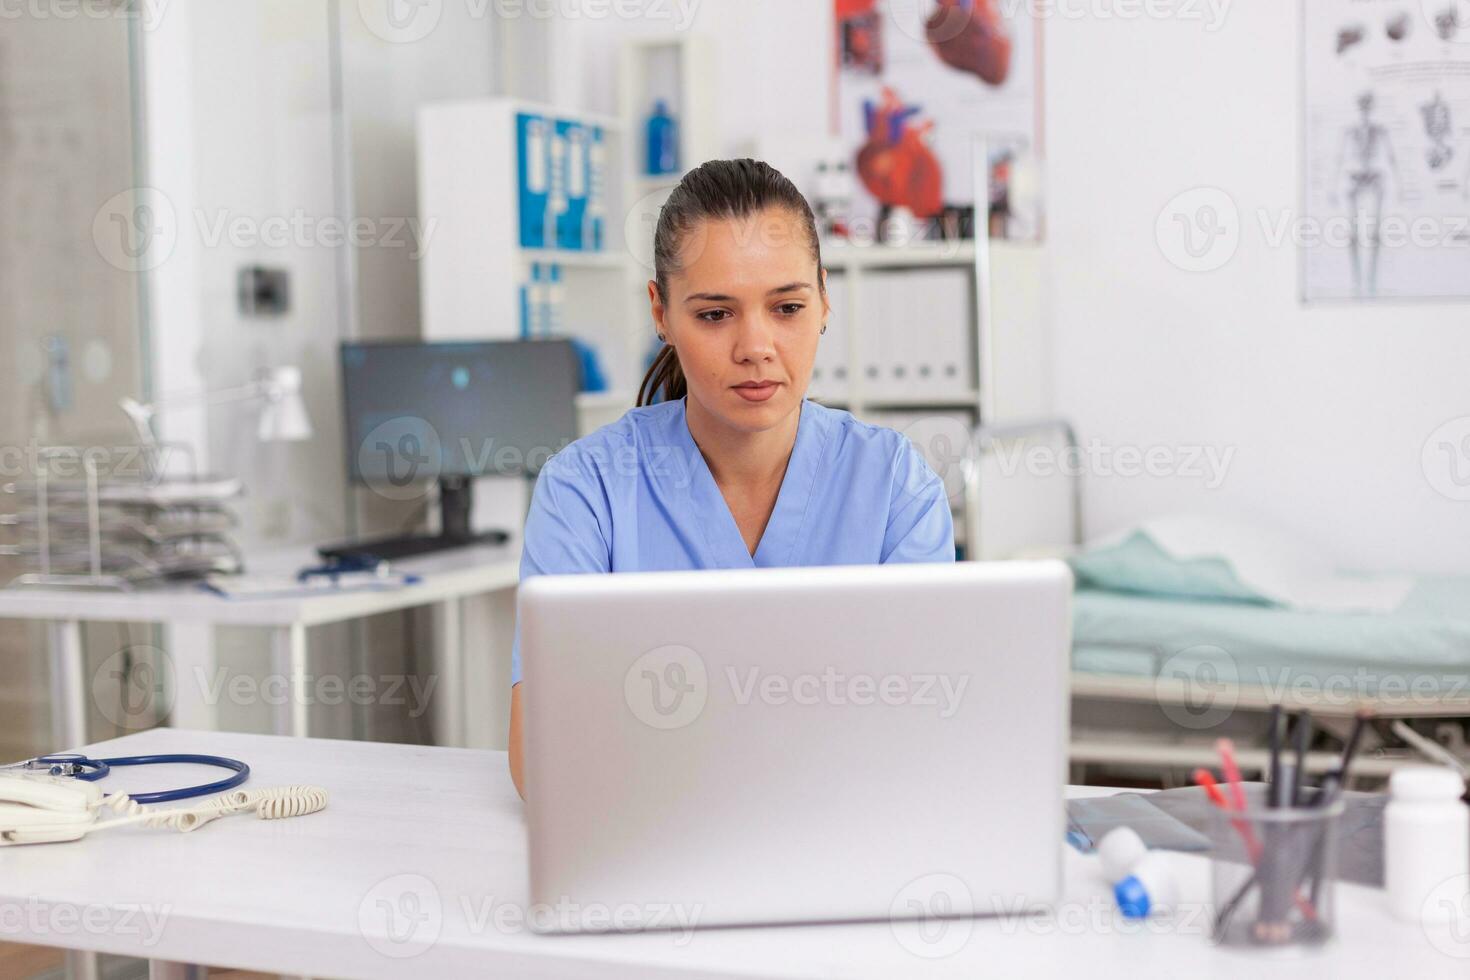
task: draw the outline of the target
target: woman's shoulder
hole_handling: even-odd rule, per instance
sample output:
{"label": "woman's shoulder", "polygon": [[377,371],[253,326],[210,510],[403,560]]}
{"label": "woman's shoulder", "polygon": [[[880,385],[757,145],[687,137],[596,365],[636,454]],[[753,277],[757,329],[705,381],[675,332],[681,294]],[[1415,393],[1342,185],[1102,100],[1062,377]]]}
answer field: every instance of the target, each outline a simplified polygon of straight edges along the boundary
{"label": "woman's shoulder", "polygon": [[[962,452],[968,434],[958,421],[937,418],[929,425],[924,417],[917,418],[903,431],[857,418],[847,411],[817,406],[824,415],[823,421],[834,435],[827,441],[839,469],[852,474],[888,474],[888,483],[896,498],[902,491],[910,494],[927,492],[942,479],[915,443],[916,437],[943,454],[947,444],[955,445],[951,456]],[[937,432],[942,433],[947,438],[929,438]]]}
{"label": "woman's shoulder", "polygon": [[817,413],[820,425],[830,433],[829,443],[835,451],[874,454],[890,461],[900,450],[904,449],[910,444],[904,434],[890,427],[860,419],[847,410],[837,409],[822,405],[817,402],[807,401],[807,408]]}
{"label": "woman's shoulder", "polygon": [[630,462],[648,451],[648,447],[673,442],[667,433],[680,405],[676,402],[662,402],[657,404],[631,408],[620,417],[573,441],[554,454],[548,462],[548,468],[564,471],[573,470],[599,473],[605,477],[628,467],[619,465],[620,461]]}

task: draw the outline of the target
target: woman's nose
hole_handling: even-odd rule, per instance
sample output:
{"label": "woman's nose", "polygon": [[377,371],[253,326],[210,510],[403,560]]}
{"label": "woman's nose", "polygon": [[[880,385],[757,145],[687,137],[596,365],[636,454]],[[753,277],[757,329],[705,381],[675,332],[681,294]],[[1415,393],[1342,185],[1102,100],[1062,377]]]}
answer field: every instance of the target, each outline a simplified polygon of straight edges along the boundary
{"label": "woman's nose", "polygon": [[742,319],[736,338],[734,353],[735,360],[739,362],[772,360],[775,354],[775,335],[773,327],[765,313],[759,313]]}

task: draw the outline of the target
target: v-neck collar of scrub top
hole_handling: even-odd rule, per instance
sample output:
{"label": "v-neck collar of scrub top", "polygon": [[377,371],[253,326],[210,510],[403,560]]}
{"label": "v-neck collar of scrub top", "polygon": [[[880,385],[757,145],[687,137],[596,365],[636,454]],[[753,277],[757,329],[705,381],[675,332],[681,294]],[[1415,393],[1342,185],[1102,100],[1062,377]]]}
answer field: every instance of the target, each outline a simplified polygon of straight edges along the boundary
{"label": "v-neck collar of scrub top", "polygon": [[709,554],[709,568],[777,567],[793,564],[804,536],[806,512],[811,501],[830,433],[826,412],[803,397],[796,438],[777,499],[753,556],[749,551],[731,511],[687,425],[685,398],[679,400],[679,407],[670,420],[673,437],[680,442],[683,457],[691,462],[688,494],[695,513],[699,515]]}

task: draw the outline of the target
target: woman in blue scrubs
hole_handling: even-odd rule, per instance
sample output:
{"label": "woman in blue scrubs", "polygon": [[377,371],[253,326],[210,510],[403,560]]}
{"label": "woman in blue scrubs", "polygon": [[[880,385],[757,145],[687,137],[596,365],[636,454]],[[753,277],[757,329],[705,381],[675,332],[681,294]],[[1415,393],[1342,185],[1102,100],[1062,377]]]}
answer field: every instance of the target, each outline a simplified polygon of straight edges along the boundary
{"label": "woman in blue scrubs", "polygon": [[[813,212],[794,184],[765,163],[748,160],[709,161],[685,176],[661,210],[655,234],[655,279],[647,284],[652,316],[663,347],[640,388],[637,408],[551,457],[538,477],[525,527],[520,579],[547,574],[954,561],[951,512],[942,483],[905,436],[804,399],[816,352],[830,312]],[[519,632],[513,658],[510,758],[512,777],[523,796]]]}

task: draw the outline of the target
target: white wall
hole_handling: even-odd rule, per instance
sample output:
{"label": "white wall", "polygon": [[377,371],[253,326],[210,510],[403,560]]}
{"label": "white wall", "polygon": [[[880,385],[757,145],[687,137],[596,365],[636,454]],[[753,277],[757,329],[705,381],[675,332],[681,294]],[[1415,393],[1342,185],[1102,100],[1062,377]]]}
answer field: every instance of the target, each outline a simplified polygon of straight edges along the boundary
{"label": "white wall", "polygon": [[617,113],[617,93],[611,83],[617,73],[618,41],[625,37],[673,35],[682,30],[707,35],[717,41],[717,61],[707,66],[718,87],[717,102],[725,153],[749,152],[753,143],[782,134],[823,134],[828,124],[832,55],[831,4],[825,0],[689,0],[678,2],[633,4],[647,15],[631,19],[579,17],[555,21],[549,95],[556,104],[608,113]]}
{"label": "white wall", "polygon": [[[1278,521],[1324,543],[1348,566],[1470,571],[1470,506],[1436,494],[1421,468],[1421,447],[1441,423],[1470,413],[1470,305],[1434,303],[1304,307],[1299,303],[1296,249],[1268,246],[1256,212],[1277,216],[1296,208],[1300,157],[1299,103],[1300,5],[1292,0],[1236,0],[1216,33],[1196,21],[1049,20],[1045,25],[1053,358],[1057,407],[1077,422],[1082,436],[1112,447],[1206,445],[1236,452],[1223,485],[1210,491],[1196,479],[1089,479],[1086,510],[1091,532],[1103,532],[1162,511],[1251,512]],[[1172,196],[1198,186],[1216,186],[1232,196],[1243,218],[1239,251],[1218,271],[1190,274],[1169,263],[1155,238],[1155,220]]]}
{"label": "white wall", "polygon": [[[293,363],[303,371],[303,393],[315,430],[311,440],[299,444],[265,444],[255,437],[256,412],[250,407],[224,406],[209,411],[209,447],[216,466],[244,479],[248,494],[241,506],[241,543],[249,549],[315,542],[342,535],[341,488],[343,483],[336,385],[336,348],[339,326],[336,247],[325,229],[337,212],[332,162],[333,130],[325,0],[237,3],[209,0],[192,5],[190,34],[194,61],[193,103],[196,216],[186,227],[199,243],[197,285],[201,292],[199,364],[211,388],[246,382],[261,367]],[[287,269],[291,277],[290,311],[282,317],[247,317],[238,311],[235,276],[251,263]],[[301,222],[284,244],[271,237],[271,222]],[[216,241],[212,230],[223,220],[238,221],[241,232]]]}
{"label": "white wall", "polygon": [[417,223],[417,192],[415,162],[415,123],[418,106],[430,101],[488,96],[498,91],[493,21],[473,15],[473,5],[445,4],[435,30],[411,43],[391,43],[367,28],[355,4],[345,4],[341,16],[343,102],[353,214],[385,219],[408,219],[411,230],[355,252],[355,321],[360,336],[366,339],[401,339],[419,336],[418,256],[425,240],[432,241],[433,230]]}

